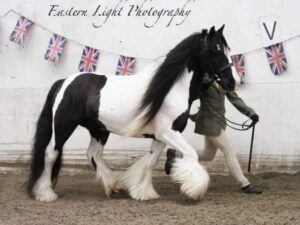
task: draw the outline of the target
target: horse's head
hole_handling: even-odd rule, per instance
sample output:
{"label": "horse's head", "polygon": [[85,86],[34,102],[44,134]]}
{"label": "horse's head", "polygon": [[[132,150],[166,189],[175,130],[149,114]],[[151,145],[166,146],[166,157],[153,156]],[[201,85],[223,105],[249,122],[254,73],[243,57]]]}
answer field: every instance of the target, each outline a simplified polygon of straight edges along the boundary
{"label": "horse's head", "polygon": [[195,44],[193,48],[191,57],[188,63],[188,69],[200,72],[202,74],[207,73],[219,83],[224,90],[230,91],[234,90],[235,84],[235,80],[233,76],[231,68],[231,64],[228,59],[226,52],[229,48],[223,34],[224,24],[217,32],[213,26],[209,32],[203,31],[201,36]]}

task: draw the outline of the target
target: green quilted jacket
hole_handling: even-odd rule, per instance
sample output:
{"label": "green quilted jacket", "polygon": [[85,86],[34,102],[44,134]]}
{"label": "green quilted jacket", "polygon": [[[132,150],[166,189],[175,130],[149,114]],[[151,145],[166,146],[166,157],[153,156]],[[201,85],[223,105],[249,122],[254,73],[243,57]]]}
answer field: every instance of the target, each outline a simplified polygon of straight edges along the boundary
{"label": "green quilted jacket", "polygon": [[226,127],[226,122],[223,120],[215,116],[216,112],[220,115],[224,116],[226,111],[225,108],[225,95],[231,103],[236,108],[243,114],[249,117],[256,114],[254,110],[245,104],[245,102],[239,97],[235,91],[226,92],[217,88],[216,84],[212,84],[208,89],[206,93],[200,96],[200,106],[199,111],[194,115],[190,117],[195,123],[195,133],[196,133],[208,136],[219,136],[222,128],[225,129]]}

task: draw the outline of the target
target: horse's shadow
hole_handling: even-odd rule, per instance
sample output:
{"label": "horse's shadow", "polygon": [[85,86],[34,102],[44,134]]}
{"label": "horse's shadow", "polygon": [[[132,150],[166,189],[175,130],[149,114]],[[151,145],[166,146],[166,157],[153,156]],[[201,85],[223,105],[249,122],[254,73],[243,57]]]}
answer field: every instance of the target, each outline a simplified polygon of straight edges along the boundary
{"label": "horse's shadow", "polygon": [[[68,186],[64,185],[57,185],[56,192],[59,196],[59,198],[64,200],[79,201],[86,201],[95,200],[99,201],[120,200],[130,200],[135,201],[137,200],[132,199],[129,194],[125,191],[121,190],[118,192],[114,193],[108,198],[105,193],[103,185],[98,182],[89,182],[84,185],[82,184],[68,184]],[[184,195],[180,191],[180,185],[172,182],[169,176],[163,176],[163,179],[154,177],[153,184],[160,197],[159,199],[145,201],[136,201],[145,204],[152,204],[158,202],[169,202],[173,204],[185,206],[195,205],[203,203],[206,200],[193,200]]]}

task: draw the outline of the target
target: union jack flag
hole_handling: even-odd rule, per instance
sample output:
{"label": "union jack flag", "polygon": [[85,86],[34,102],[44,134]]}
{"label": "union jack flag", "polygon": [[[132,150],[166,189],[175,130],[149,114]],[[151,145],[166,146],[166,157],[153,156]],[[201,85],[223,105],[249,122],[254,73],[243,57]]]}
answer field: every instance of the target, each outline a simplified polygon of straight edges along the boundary
{"label": "union jack flag", "polygon": [[92,47],[85,46],[83,50],[83,51],[80,62],[79,67],[79,71],[82,72],[93,72],[96,70],[98,58],[99,58],[100,52],[98,49],[90,48]]}
{"label": "union jack flag", "polygon": [[287,68],[287,60],[284,52],[283,45],[282,43],[278,43],[265,48],[269,64],[272,71],[274,75],[278,75],[285,71]]}
{"label": "union jack flag", "polygon": [[240,79],[240,83],[243,84],[244,84],[245,70],[245,63],[244,56],[243,54],[239,54],[237,55],[233,55],[232,58],[233,63],[237,73],[239,75]]}
{"label": "union jack flag", "polygon": [[129,75],[133,74],[133,71],[136,60],[135,58],[131,57],[120,56],[120,58],[119,58],[116,70],[116,75]]}
{"label": "union jack flag", "polygon": [[25,17],[21,16],[19,20],[18,20],[16,25],[12,33],[11,34],[9,39],[14,42],[20,45],[21,44],[24,42],[24,37],[26,33],[33,23]]}
{"label": "union jack flag", "polygon": [[49,61],[53,61],[57,62],[60,58],[62,54],[66,40],[66,38],[62,36],[55,34],[54,33],[50,40],[50,42],[47,49],[46,53],[44,56],[45,59]]}

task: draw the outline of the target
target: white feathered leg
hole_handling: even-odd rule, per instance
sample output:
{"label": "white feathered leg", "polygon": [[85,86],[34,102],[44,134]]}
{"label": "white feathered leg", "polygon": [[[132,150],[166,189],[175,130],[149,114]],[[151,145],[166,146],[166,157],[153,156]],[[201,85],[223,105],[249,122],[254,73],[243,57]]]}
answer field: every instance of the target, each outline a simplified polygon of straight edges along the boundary
{"label": "white feathered leg", "polygon": [[48,146],[45,153],[45,163],[44,168],[42,174],[36,183],[33,189],[33,193],[36,199],[36,200],[43,201],[53,201],[57,199],[58,197],[56,193],[54,191],[52,187],[51,177],[52,169],[54,162],[55,162],[58,155],[58,151],[56,151],[50,147]]}
{"label": "white feathered leg", "polygon": [[196,151],[193,147],[189,145],[183,137],[178,131],[170,130],[166,130],[164,131],[160,131],[156,136],[157,138],[175,148],[183,153],[183,158],[176,158],[172,166],[171,172],[171,176],[174,181],[181,184],[180,191],[193,199],[202,198],[206,192],[208,188],[209,182],[209,176],[207,172],[203,166],[198,162],[198,157]]}
{"label": "white feathered leg", "polygon": [[104,146],[94,138],[92,136],[91,139],[89,147],[87,151],[87,156],[90,162],[92,163],[96,170],[96,175],[97,179],[101,179],[102,182],[104,186],[107,197],[110,197],[112,192],[117,190],[116,183],[117,185],[118,178],[117,180],[117,175],[112,171],[110,169],[105,163],[102,157],[103,156],[103,152]]}
{"label": "white feathered leg", "polygon": [[151,147],[150,153],[148,153],[130,167],[122,176],[121,180],[122,184],[126,189],[131,197],[136,200],[147,200],[156,199],[160,197],[155,190],[152,183],[152,173],[155,165],[158,160],[161,153],[165,146],[165,144],[157,141],[153,140]]}

